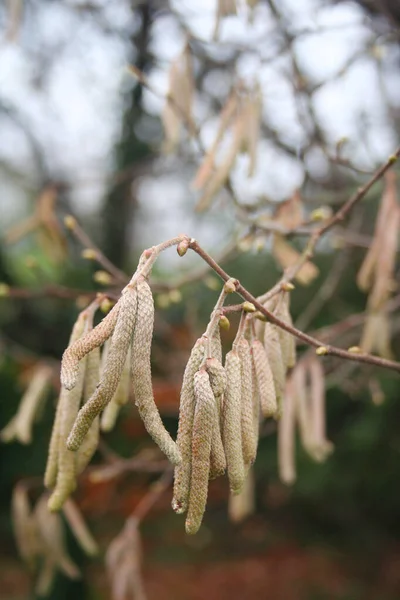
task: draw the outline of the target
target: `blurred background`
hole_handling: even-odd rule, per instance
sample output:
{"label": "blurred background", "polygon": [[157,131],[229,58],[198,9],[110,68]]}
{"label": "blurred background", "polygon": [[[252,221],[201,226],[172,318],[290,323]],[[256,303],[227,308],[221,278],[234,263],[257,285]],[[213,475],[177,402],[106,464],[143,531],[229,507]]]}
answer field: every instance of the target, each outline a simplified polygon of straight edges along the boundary
{"label": "blurred background", "polygon": [[[17,553],[10,514],[11,492],[19,480],[30,483],[33,501],[40,494],[58,387],[58,365],[77,313],[97,291],[122,289],[115,272],[108,275],[81,250],[96,245],[117,268],[132,274],[142,249],[183,232],[195,238],[255,295],[266,292],[283,272],[271,254],[271,239],[265,224],[279,204],[300,188],[306,214],[321,206],[338,207],[397,147],[400,130],[400,9],[398,0],[251,0],[234,2],[209,0],[93,0],[3,0],[0,13],[0,428],[10,421],[37,362],[44,359],[55,368],[52,386],[31,444],[1,444],[0,539],[0,587],[3,600],[35,598],[34,581]],[[400,597],[400,415],[398,374],[371,366],[326,359],[327,434],[336,449],[324,464],[315,463],[298,447],[296,481],[290,488],[278,480],[275,426],[265,426],[254,470],[253,512],[241,522],[233,522],[228,510],[229,487],[225,478],[211,483],[204,525],[195,537],[185,535],[183,521],[170,510],[171,487],[158,497],[141,524],[143,586],[148,599],[171,600],[272,598],[276,600],[393,600]],[[328,340],[345,348],[359,343],[367,297],[356,285],[356,273],[371,242],[382,186],[381,181],[351,215],[346,231],[342,226],[320,244],[315,262],[321,274],[306,287],[297,286],[292,295],[292,314],[301,329],[311,332],[328,328]],[[195,255],[180,259],[172,249],[157,261],[154,286],[157,314],[152,356],[156,402],[170,431],[176,433],[181,377],[194,340],[204,331],[220,285]],[[86,559],[68,533],[69,552],[83,573],[77,582],[58,574],[49,598],[111,598],[104,565],[104,551],[158,476],[134,468],[97,484],[84,474],[75,498],[102,550],[96,559]],[[205,149],[213,143],[222,109],[236,81],[259,87],[262,104],[256,168],[249,178],[249,155],[237,155],[227,186],[218,192],[207,210],[199,210],[198,195],[191,184]],[[196,136],[181,127],[177,144],[165,151],[165,94],[185,95],[185,89],[171,90],[171,66],[186,48],[190,54],[194,89],[191,109]],[[153,446],[130,404],[93,458],[98,465],[115,453],[127,458]],[[93,242],[71,235],[62,219],[72,213]],[[390,320],[392,353],[400,357],[399,323],[394,310]],[[231,330],[223,334],[224,350],[229,350],[237,323],[233,317]],[[301,250],[304,238],[294,236],[292,246]],[[128,65],[134,65],[142,75],[135,77]],[[227,135],[224,149],[233,142]]]}

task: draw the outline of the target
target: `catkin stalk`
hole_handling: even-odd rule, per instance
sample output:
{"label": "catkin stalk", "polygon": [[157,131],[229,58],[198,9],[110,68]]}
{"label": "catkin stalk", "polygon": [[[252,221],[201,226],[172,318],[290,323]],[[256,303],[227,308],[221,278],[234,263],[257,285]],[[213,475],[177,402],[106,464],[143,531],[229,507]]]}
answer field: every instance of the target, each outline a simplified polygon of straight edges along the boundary
{"label": "catkin stalk", "polygon": [[181,455],[182,459],[181,463],[175,468],[174,475],[174,488],[172,504],[174,511],[180,514],[187,510],[190,486],[191,468],[191,452],[193,423],[195,410],[194,379],[195,374],[199,369],[204,357],[205,351],[205,338],[199,338],[196,342],[193,348],[184,373],[180,397],[179,420],[177,439],[177,445]]}
{"label": "catkin stalk", "polygon": [[83,406],[79,412],[67,441],[68,449],[74,451],[78,450],[93,421],[111,400],[115,392],[123,370],[126,356],[131,343],[135,325],[138,301],[136,289],[128,286],[124,289],[123,294],[118,303],[120,306],[110,348],[101,380],[90,400]]}
{"label": "catkin stalk", "polygon": [[186,532],[189,534],[195,534],[198,530],[201,524],[207,502],[212,432],[212,423],[215,416],[215,402],[208,374],[203,368],[194,375],[194,389],[196,404],[193,424],[192,445],[192,464],[188,512],[185,525]]}
{"label": "catkin stalk", "polygon": [[227,376],[227,386],[224,399],[223,412],[223,421],[222,434],[227,464],[227,468],[230,488],[233,493],[239,493],[243,485],[245,478],[245,469],[242,450],[241,418],[241,369],[240,358],[236,351],[232,350],[226,355],[225,368]]}
{"label": "catkin stalk", "polygon": [[181,457],[178,447],[164,427],[158,410],[154,400],[151,376],[151,346],[154,322],[154,304],[151,290],[146,280],[141,278],[137,285],[138,297],[137,326],[134,332],[132,347],[132,367],[131,371],[133,390],[136,404],[141,418],[149,434],[171,462],[175,465],[180,463]]}

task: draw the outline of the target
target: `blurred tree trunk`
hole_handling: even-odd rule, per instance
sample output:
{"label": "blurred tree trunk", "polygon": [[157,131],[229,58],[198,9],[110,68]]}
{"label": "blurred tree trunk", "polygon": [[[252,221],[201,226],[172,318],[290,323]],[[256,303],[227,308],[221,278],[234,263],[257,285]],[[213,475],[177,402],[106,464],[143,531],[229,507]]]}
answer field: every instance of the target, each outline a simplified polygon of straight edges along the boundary
{"label": "blurred tree trunk", "polygon": [[[117,171],[122,174],[120,182],[114,183],[106,199],[103,213],[104,219],[104,232],[103,247],[106,255],[117,265],[122,268],[126,261],[131,245],[128,234],[132,231],[136,204],[132,189],[132,182],[136,174],[140,172],[140,165],[152,155],[152,150],[135,135],[135,127],[141,115],[141,104],[142,88],[138,84],[131,91],[123,117],[122,124],[121,138],[115,149]],[[148,59],[147,50],[153,11],[151,1],[146,1],[131,8],[139,14],[141,21],[141,27],[139,33],[132,36],[132,53],[135,57],[135,64],[141,70],[146,70]]]}

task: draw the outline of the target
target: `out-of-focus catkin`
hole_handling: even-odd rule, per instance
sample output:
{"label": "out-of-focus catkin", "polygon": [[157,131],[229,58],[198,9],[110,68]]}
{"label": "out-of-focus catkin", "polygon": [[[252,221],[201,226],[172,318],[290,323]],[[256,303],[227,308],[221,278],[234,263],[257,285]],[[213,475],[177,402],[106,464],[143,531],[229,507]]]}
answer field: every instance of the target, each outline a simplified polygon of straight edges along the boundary
{"label": "out-of-focus catkin", "polygon": [[196,405],[193,424],[192,441],[192,462],[190,486],[190,492],[188,510],[185,526],[187,534],[195,534],[200,527],[206,506],[208,489],[212,432],[212,423],[215,416],[215,402],[208,374],[203,368],[194,375],[194,389]]}
{"label": "out-of-focus catkin", "polygon": [[172,504],[173,510],[179,514],[187,510],[190,486],[191,466],[191,452],[193,423],[195,410],[194,375],[199,369],[204,358],[206,345],[206,340],[202,337],[197,340],[193,348],[184,373],[180,397],[179,420],[177,439],[177,443],[182,459],[181,463],[175,468],[174,477],[174,490]]}
{"label": "out-of-focus catkin", "polygon": [[292,381],[287,381],[286,388],[282,409],[282,415],[278,423],[278,467],[280,479],[287,484],[293,484],[296,478],[295,459],[295,406],[294,391],[292,388]]}
{"label": "out-of-focus catkin", "polygon": [[275,387],[277,401],[279,410],[285,387],[285,381],[286,371],[282,356],[281,345],[278,332],[277,327],[270,323],[266,323],[264,331],[264,346],[272,373]]}
{"label": "out-of-focus catkin", "polygon": [[164,427],[157,407],[154,400],[151,376],[151,349],[154,321],[154,302],[150,287],[145,279],[139,279],[137,286],[138,295],[137,325],[134,333],[132,347],[132,362],[131,373],[135,402],[146,429],[150,435],[171,462],[175,465],[180,463],[181,457],[178,447]]}

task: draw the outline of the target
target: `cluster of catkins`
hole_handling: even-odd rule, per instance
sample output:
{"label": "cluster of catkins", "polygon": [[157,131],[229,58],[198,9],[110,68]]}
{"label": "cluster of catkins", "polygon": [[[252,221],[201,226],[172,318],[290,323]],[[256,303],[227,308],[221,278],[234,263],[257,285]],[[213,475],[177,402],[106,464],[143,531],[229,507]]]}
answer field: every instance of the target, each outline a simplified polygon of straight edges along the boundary
{"label": "cluster of catkins", "polygon": [[[81,576],[80,570],[68,554],[64,525],[60,514],[49,513],[47,502],[47,493],[41,495],[32,508],[27,489],[23,484],[18,484],[14,490],[12,500],[12,518],[17,546],[21,556],[36,578],[35,589],[38,596],[45,596],[50,592],[57,570],[73,580]],[[79,510],[70,498],[63,507],[64,516],[75,538],[86,554],[93,556],[98,553],[98,546],[87,527]]]}
{"label": "cluster of catkins", "polygon": [[[58,511],[76,486],[76,478],[89,462],[98,445],[99,427],[106,431],[112,427],[120,405],[127,401],[130,382],[131,381],[137,408],[148,432],[173,464],[180,463],[180,455],[177,446],[164,427],[153,397],[150,359],[154,320],[154,305],[152,293],[146,278],[139,273],[123,290],[119,301],[99,324],[93,328],[93,309],[89,308],[81,313],[73,329],[69,345],[63,355],[61,371],[62,388],[56,414],[50,445],[44,485],[53,491],[49,501],[49,509]],[[102,358],[99,347],[104,344]]]}
{"label": "cluster of catkins", "polygon": [[[181,393],[177,444],[182,457],[181,463],[175,467],[174,492],[172,506],[177,513],[187,512],[186,533],[193,534],[197,532],[201,524],[206,505],[209,481],[227,472],[231,493],[240,494],[250,468],[256,457],[259,432],[260,418],[280,417],[286,372],[295,363],[295,343],[293,337],[270,323],[260,322],[255,326],[254,314],[243,312],[240,325],[231,350],[227,353],[223,367],[218,324],[212,331],[198,339],[191,353],[184,375]],[[277,314],[289,323],[288,294],[284,293],[278,302],[274,301]],[[255,310],[253,305],[246,303],[246,310]]]}

